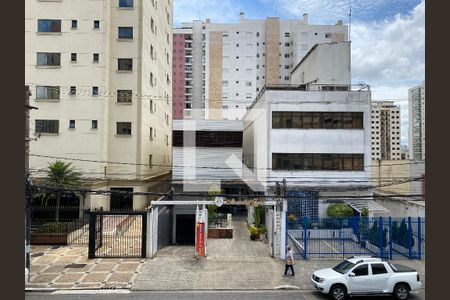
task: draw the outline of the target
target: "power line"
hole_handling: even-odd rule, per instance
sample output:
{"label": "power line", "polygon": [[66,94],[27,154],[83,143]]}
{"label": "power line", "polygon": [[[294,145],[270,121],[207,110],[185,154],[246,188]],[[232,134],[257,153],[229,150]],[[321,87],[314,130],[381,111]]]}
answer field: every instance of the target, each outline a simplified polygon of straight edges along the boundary
{"label": "power line", "polygon": [[[230,170],[234,169],[230,167],[222,167],[202,166],[184,165],[162,164],[147,164],[139,163],[123,162],[119,162],[96,160],[86,159],[65,157],[61,156],[55,156],[39,154],[30,154],[30,156],[46,158],[51,158],[55,159],[77,161],[88,162],[110,164],[128,165],[137,166],[149,166],[171,167],[190,168],[209,169]],[[408,163],[404,163],[385,165],[381,165],[381,167],[388,167],[398,165],[408,165],[422,163],[421,161],[408,161]],[[274,170],[271,168],[255,168],[252,170]],[[378,164],[372,164],[370,165],[365,165],[362,167],[378,167]],[[297,170],[300,171],[315,171],[313,170]],[[296,171],[295,169],[291,171]]]}

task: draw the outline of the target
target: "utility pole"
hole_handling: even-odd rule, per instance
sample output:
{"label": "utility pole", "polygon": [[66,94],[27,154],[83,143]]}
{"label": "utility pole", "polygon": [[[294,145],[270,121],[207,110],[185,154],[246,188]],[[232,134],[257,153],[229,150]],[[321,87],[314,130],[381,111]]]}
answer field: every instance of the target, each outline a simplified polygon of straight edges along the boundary
{"label": "utility pole", "polygon": [[29,101],[31,94],[29,86],[25,86],[25,191],[26,195],[25,200],[25,239],[25,265],[27,277],[27,282],[29,282],[30,276],[30,254],[31,220],[31,205],[33,189],[33,185],[31,179],[29,167],[29,146],[30,142],[29,129],[29,116],[30,118],[29,110],[38,108],[30,106]]}

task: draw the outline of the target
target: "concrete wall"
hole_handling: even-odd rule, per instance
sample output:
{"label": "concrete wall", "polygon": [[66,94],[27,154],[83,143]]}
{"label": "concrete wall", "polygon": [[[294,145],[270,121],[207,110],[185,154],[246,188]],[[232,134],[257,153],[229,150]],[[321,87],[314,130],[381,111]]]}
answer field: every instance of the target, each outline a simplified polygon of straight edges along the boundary
{"label": "concrete wall", "polygon": [[297,66],[296,66],[291,74],[291,83],[298,84],[314,83],[321,84],[340,84],[347,85],[351,83],[350,72],[350,42],[341,42],[339,43],[335,43],[319,44],[313,47]]}
{"label": "concrete wall", "polygon": [[402,217],[400,218],[411,217],[415,218],[418,217],[425,218],[425,202],[418,202],[401,200],[393,199],[385,198],[387,199],[377,199],[375,202],[381,205],[387,209],[391,212],[391,217]]}

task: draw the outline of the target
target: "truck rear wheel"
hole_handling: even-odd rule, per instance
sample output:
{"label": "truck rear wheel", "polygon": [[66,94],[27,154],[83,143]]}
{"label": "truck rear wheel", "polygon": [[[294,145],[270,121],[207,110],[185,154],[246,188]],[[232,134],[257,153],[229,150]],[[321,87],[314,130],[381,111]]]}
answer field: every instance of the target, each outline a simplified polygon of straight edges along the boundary
{"label": "truck rear wheel", "polygon": [[395,286],[393,291],[393,295],[396,299],[401,300],[406,300],[409,296],[409,289],[407,285],[406,284],[402,284],[400,283]]}

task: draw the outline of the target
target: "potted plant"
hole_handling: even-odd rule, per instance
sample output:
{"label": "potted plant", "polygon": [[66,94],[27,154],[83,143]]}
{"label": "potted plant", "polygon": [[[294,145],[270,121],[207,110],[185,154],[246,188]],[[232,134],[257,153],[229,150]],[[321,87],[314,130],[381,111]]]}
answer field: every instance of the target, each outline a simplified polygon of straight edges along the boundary
{"label": "potted plant", "polygon": [[249,229],[250,231],[250,239],[252,240],[256,240],[260,238],[260,234],[258,228],[253,224],[251,224]]}

